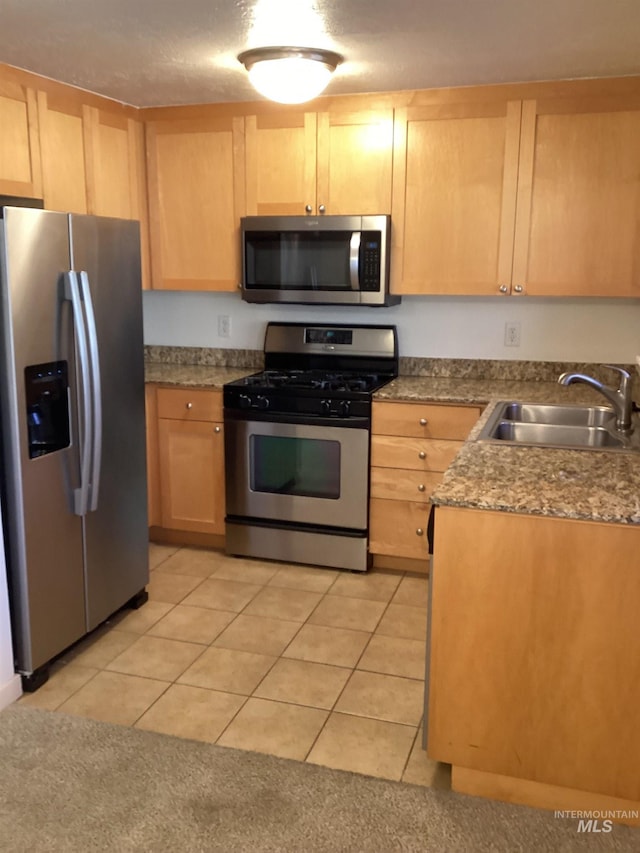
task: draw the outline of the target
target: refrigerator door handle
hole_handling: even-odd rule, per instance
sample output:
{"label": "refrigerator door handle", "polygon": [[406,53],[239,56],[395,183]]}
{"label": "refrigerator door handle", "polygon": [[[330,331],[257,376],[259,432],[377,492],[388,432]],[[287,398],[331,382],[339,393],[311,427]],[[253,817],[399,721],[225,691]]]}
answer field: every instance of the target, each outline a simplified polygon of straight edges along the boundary
{"label": "refrigerator door handle", "polygon": [[91,438],[93,431],[93,409],[91,403],[89,363],[85,325],[77,273],[72,270],[64,272],[64,293],[65,299],[71,302],[81,381],[83,429],[80,457],[80,487],[73,490],[74,504],[74,513],[79,516],[86,516],[88,505],[88,496],[91,459]]}
{"label": "refrigerator door handle", "polygon": [[89,511],[96,511],[98,506],[102,448],[102,401],[100,363],[95,317],[91,295],[89,278],[87,271],[79,271],[81,297],[83,301],[86,320],[91,384],[92,424],[93,428],[92,441],[91,468],[89,478]]}

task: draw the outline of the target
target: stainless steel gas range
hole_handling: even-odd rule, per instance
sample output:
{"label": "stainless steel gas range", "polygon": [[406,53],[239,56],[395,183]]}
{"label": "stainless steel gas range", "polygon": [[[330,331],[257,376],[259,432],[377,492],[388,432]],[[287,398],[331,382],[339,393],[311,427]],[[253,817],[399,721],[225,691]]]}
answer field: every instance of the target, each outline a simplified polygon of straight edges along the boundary
{"label": "stainless steel gas range", "polygon": [[397,333],[394,326],[332,324],[268,323],[264,347],[265,371],[224,385],[226,492],[226,553],[364,571],[368,568],[368,510],[371,409],[373,392],[398,375]]}

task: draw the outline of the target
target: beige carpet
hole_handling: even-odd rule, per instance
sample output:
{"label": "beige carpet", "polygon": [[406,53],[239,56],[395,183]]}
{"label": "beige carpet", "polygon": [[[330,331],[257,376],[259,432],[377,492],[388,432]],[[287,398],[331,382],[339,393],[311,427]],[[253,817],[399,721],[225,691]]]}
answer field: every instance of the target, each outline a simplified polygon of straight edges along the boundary
{"label": "beige carpet", "polygon": [[342,772],[250,752],[244,752],[15,705],[0,712],[0,849],[5,853],[45,853],[50,850],[71,853],[143,851],[184,853],[276,853],[394,853],[398,851],[454,851],[477,853],[485,851],[639,851],[640,831],[617,825],[610,835],[577,834],[577,821],[556,819],[546,812]]}

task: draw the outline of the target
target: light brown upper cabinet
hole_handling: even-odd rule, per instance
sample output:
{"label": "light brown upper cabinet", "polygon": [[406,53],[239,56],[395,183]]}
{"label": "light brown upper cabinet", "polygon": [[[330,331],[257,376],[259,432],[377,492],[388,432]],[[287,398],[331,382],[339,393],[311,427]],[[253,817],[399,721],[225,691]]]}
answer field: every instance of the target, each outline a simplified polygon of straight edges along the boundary
{"label": "light brown upper cabinet", "polygon": [[499,101],[490,103],[458,103],[410,107],[396,111],[392,219],[392,290],[398,293],[497,295],[500,285],[510,286],[516,202],[516,190],[521,111],[520,101]]}
{"label": "light brown upper cabinet", "polygon": [[591,296],[640,297],[640,98],[618,97],[596,98],[573,98],[523,101],[513,275],[513,287],[531,296]]}
{"label": "light brown upper cabinet", "polygon": [[82,105],[74,98],[59,96],[53,96],[44,92],[38,92],[38,111],[42,160],[44,205],[46,209],[84,214],[88,213],[87,200],[87,188],[85,166],[85,137]]}
{"label": "light brown upper cabinet", "polygon": [[235,290],[240,280],[239,220],[244,213],[244,118],[224,116],[152,121],[147,124],[147,163],[152,279],[152,288],[171,290]]}
{"label": "light brown upper cabinet", "polygon": [[0,80],[0,193],[10,195],[37,198],[42,197],[42,179],[36,94],[34,90],[11,81]]}
{"label": "light brown upper cabinet", "polygon": [[395,292],[429,294],[632,297],[640,294],[640,100],[637,96],[584,97],[437,105],[397,110],[394,178],[392,287]]}
{"label": "light brown upper cabinet", "polygon": [[383,214],[391,212],[392,162],[393,158],[393,110],[348,112],[344,111],[266,113],[246,117],[246,208],[249,215],[360,214]]}

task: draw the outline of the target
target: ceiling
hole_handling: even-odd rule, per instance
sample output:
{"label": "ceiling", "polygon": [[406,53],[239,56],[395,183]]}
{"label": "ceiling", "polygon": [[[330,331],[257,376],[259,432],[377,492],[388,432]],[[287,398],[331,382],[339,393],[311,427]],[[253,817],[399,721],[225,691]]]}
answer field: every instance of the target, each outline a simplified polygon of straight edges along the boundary
{"label": "ceiling", "polygon": [[326,95],[554,79],[640,75],[640,0],[0,0],[0,61],[136,106],[154,106],[258,99],[236,57],[244,49],[272,44],[323,47],[339,51],[345,58],[328,87]]}

